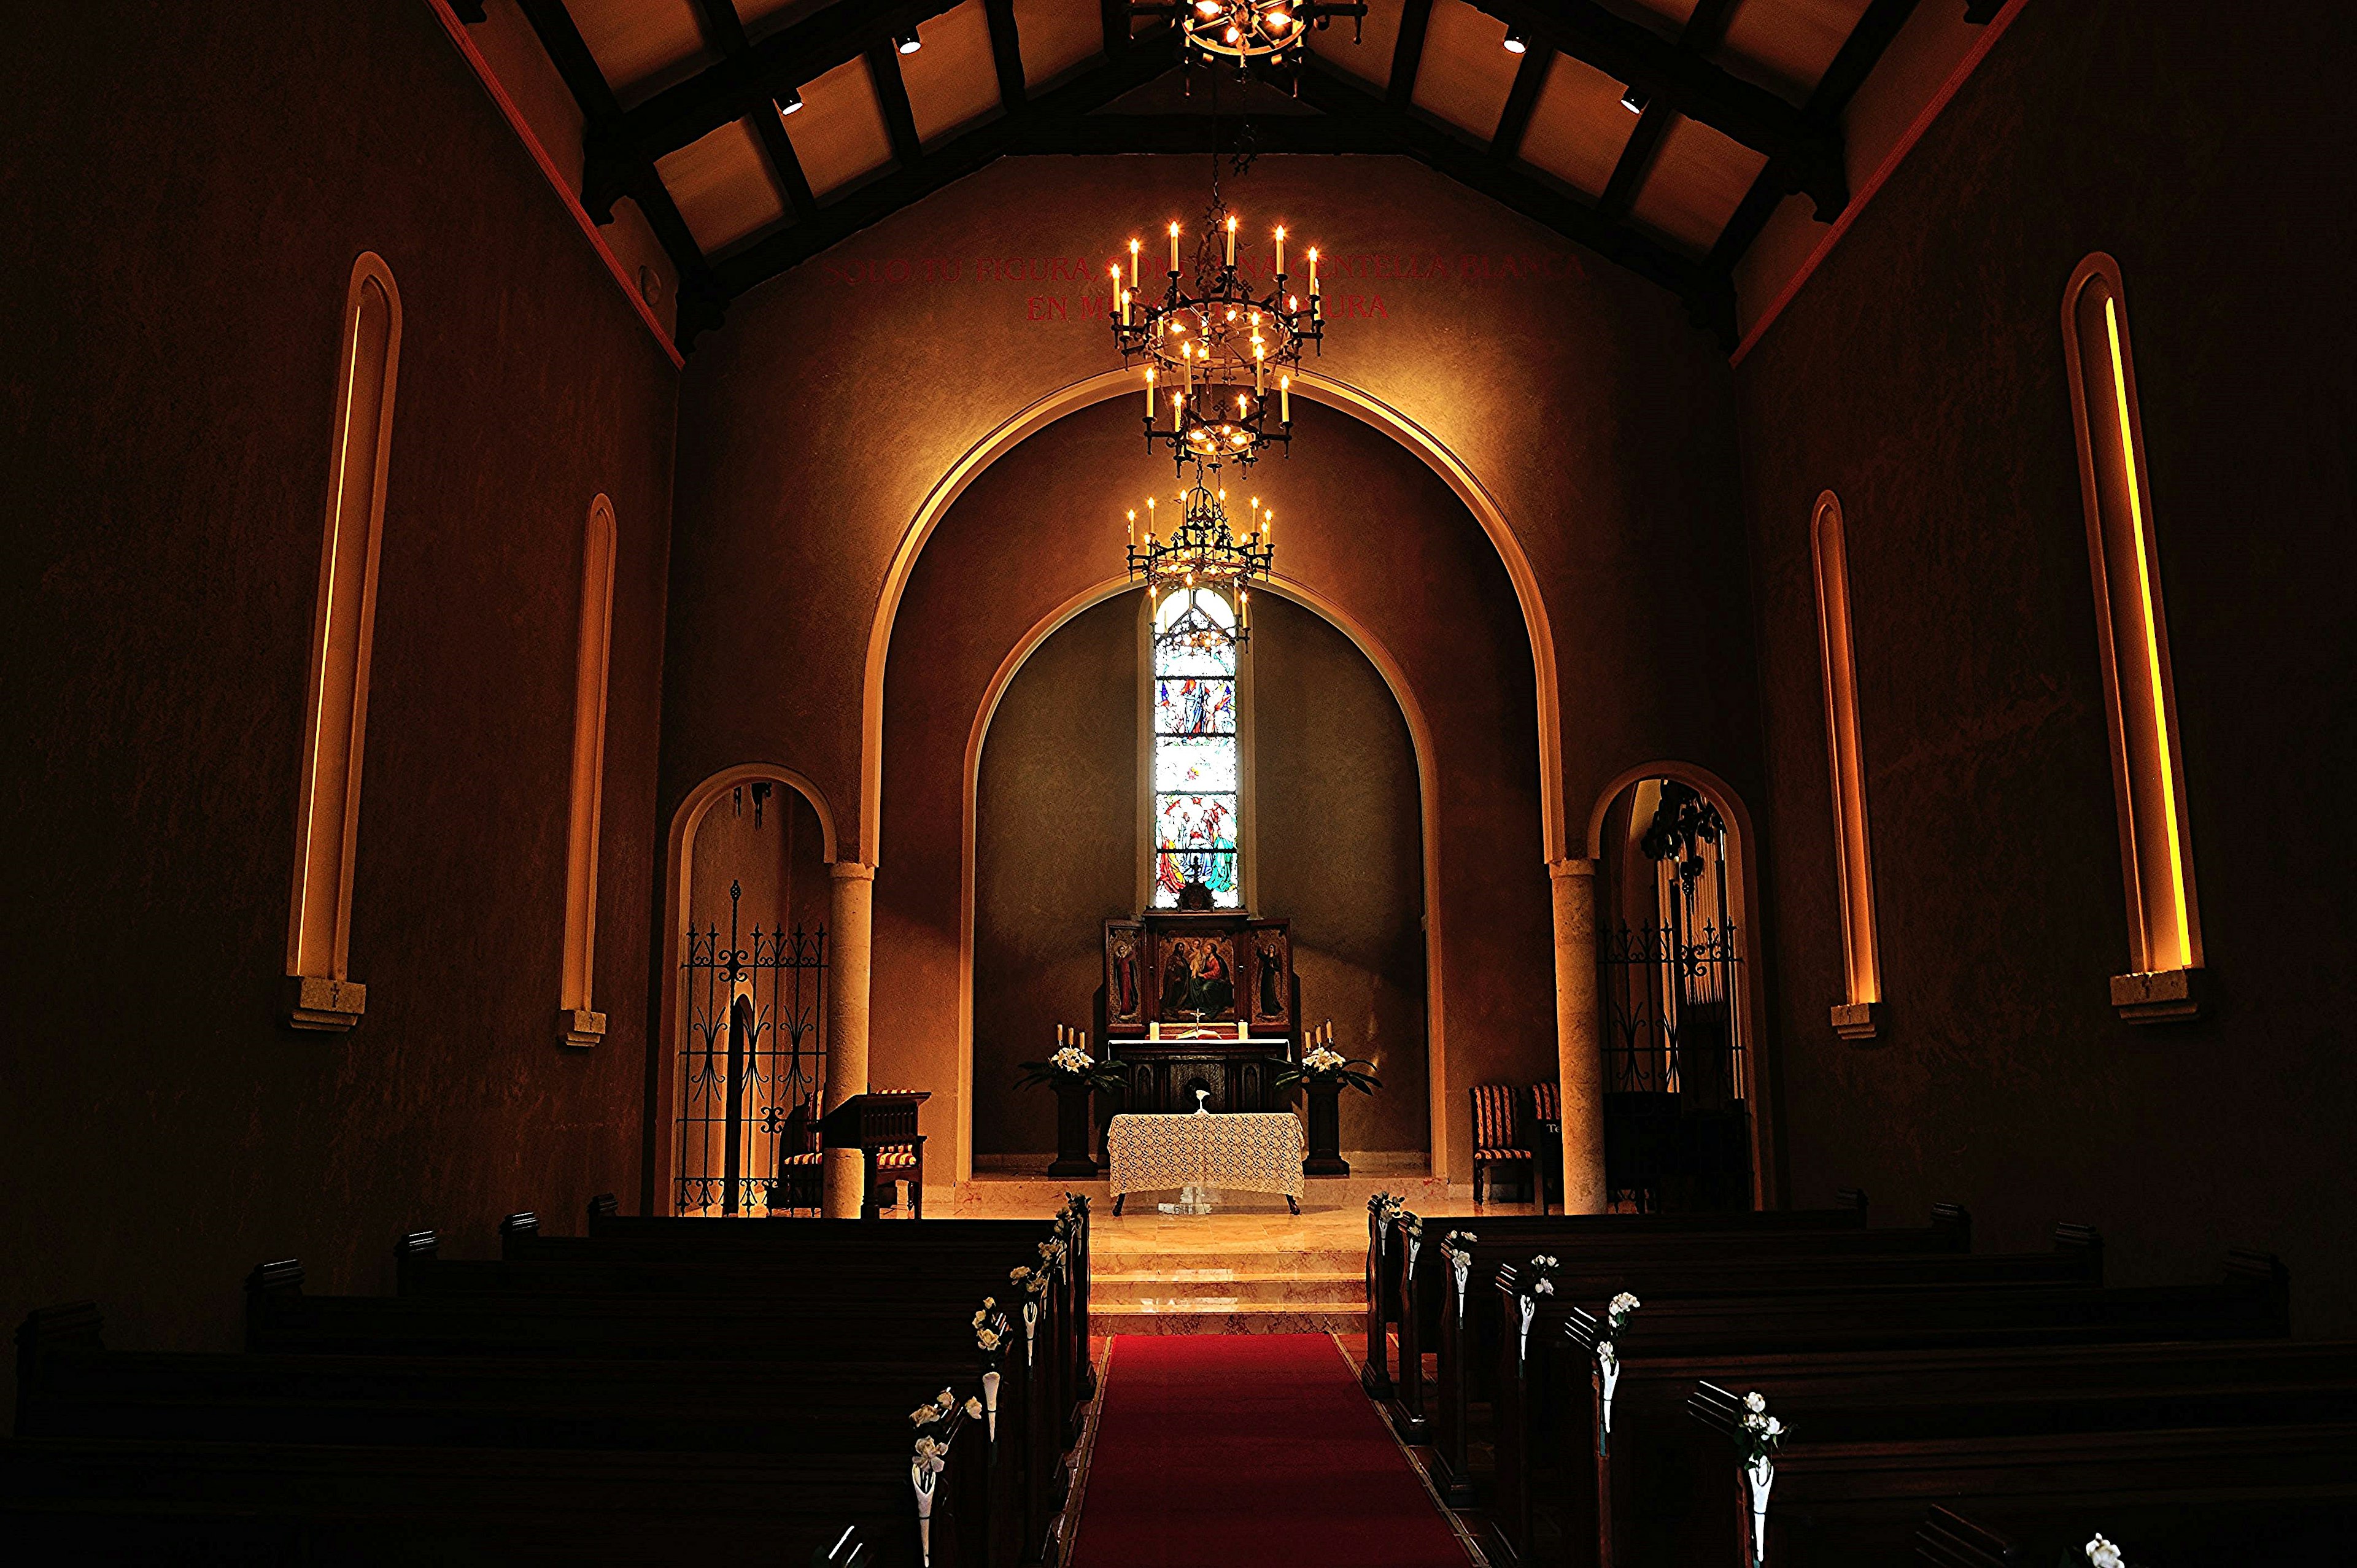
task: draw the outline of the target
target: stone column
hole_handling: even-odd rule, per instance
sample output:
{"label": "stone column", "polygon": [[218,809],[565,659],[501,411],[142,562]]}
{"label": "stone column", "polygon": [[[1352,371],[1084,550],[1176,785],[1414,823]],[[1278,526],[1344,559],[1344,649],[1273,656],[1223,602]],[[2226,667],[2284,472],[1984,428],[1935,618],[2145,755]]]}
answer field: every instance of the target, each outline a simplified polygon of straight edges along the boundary
{"label": "stone column", "polygon": [[[822,1110],[829,1112],[868,1089],[872,909],[875,867],[856,862],[831,863],[832,886],[827,996],[827,1070]],[[823,1162],[823,1213],[827,1218],[858,1218],[865,1194],[863,1156],[857,1149],[827,1150]]]}
{"label": "stone column", "polygon": [[1565,1206],[1566,1214],[1602,1212],[1607,1199],[1604,1163],[1602,1029],[1598,993],[1598,953],[1596,931],[1596,860],[1577,858],[1549,863],[1552,892]]}

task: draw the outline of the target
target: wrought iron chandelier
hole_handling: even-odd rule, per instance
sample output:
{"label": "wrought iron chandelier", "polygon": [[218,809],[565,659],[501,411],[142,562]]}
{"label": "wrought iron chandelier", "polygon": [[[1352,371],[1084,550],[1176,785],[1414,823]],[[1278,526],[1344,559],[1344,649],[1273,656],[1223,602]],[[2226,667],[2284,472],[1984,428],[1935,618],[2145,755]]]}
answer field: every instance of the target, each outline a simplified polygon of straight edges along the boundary
{"label": "wrought iron chandelier", "polygon": [[1264,59],[1281,66],[1297,59],[1306,49],[1308,30],[1341,15],[1353,17],[1361,32],[1368,5],[1361,0],[1134,0],[1129,8],[1133,16],[1169,17],[1176,22],[1189,59],[1198,50],[1205,57],[1233,59],[1243,64]]}
{"label": "wrought iron chandelier", "polygon": [[1251,464],[1273,446],[1290,446],[1290,392],[1306,348],[1322,351],[1323,321],[1318,249],[1309,249],[1307,295],[1296,289],[1287,272],[1286,227],[1276,225],[1265,293],[1256,293],[1250,267],[1238,265],[1240,219],[1225,211],[1214,180],[1211,230],[1200,241],[1192,282],[1181,271],[1181,223],[1168,223],[1169,266],[1160,297],[1148,297],[1141,285],[1142,241],[1131,239],[1126,285],[1118,261],[1113,264],[1113,332],[1125,366],[1146,365],[1144,427],[1149,448],[1168,443],[1177,462]]}
{"label": "wrought iron chandelier", "polygon": [[[1195,484],[1174,497],[1180,512],[1167,536],[1158,532],[1156,498],[1148,497],[1142,542],[1137,511],[1129,510],[1129,574],[1147,585],[1157,645],[1200,649],[1249,640],[1249,590],[1252,580],[1267,580],[1273,559],[1273,510],[1262,508],[1257,497],[1251,498],[1249,518],[1241,529],[1232,523],[1224,509],[1225,490],[1199,464]],[[1159,615],[1163,602],[1172,595],[1186,595],[1186,607],[1166,625]],[[1222,599],[1232,618],[1207,601],[1206,590]]]}

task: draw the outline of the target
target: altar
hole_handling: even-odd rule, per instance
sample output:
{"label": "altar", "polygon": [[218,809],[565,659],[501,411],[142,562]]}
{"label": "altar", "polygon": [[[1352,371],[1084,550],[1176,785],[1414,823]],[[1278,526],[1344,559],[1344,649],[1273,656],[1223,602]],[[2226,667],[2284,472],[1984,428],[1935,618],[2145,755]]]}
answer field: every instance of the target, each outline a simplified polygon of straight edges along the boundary
{"label": "altar", "polygon": [[1117,1114],[1111,1119],[1106,1137],[1115,1216],[1131,1191],[1222,1187],[1283,1195],[1295,1214],[1304,1190],[1303,1156],[1306,1147],[1300,1121],[1290,1112],[1176,1115]]}

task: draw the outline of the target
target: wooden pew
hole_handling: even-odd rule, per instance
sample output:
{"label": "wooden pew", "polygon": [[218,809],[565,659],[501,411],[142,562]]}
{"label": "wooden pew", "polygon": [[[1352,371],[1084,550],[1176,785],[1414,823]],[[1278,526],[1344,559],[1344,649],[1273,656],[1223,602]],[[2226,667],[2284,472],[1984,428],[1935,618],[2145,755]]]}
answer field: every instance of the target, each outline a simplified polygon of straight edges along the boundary
{"label": "wooden pew", "polygon": [[[1721,1370],[1778,1357],[1857,1359],[1878,1352],[1918,1359],[1969,1351],[2004,1352],[2047,1347],[2077,1347],[2092,1360],[2115,1352],[2104,1348],[2136,1342],[2231,1340],[2285,1337],[2288,1329],[2288,1283],[2277,1261],[2266,1254],[2235,1253],[2224,1281],[2210,1285],[2109,1289],[2004,1284],[1764,1292],[1749,1301],[1716,1297],[1648,1299],[1616,1339],[1620,1370],[1609,1439],[1593,1355],[1603,1326],[1584,1309],[1567,1311],[1553,1347],[1558,1365],[1528,1370],[1515,1394],[1523,1402],[1552,1396],[1565,1412],[1555,1443],[1573,1563],[1644,1561],[1649,1551],[1632,1533],[1651,1519],[1692,1507],[1690,1477],[1680,1471],[1657,1483],[1648,1476],[1649,1444],[1677,1424],[1676,1406],[1695,1386],[1684,1369],[1706,1362]],[[1655,1373],[1672,1364],[1681,1369],[1675,1379]]]}
{"label": "wooden pew", "polygon": [[[1403,1273],[1400,1400],[1394,1424],[1411,1441],[1429,1437],[1435,1447],[1437,1478],[1453,1502],[1471,1497],[1469,1459],[1472,1405],[1487,1384],[1501,1337],[1496,1296],[1486,1286],[1498,1268],[1544,1251],[1581,1267],[1609,1270],[1651,1260],[1663,1262],[1703,1256],[1727,1261],[1747,1258],[1797,1260],[1968,1252],[1971,1218],[1961,1208],[1942,1204],[1928,1227],[1871,1230],[1829,1227],[1786,1230],[1754,1224],[1726,1231],[1687,1230],[1665,1232],[1584,1225],[1568,1230],[1489,1226],[1448,1264],[1437,1263],[1445,1247],[1421,1252]],[[1435,1410],[1429,1425],[1424,1423],[1422,1340],[1414,1331],[1427,1307],[1437,1321]],[[1406,1293],[1412,1287],[1420,1293],[1412,1315]],[[1622,1217],[1575,1217],[1585,1222]]]}
{"label": "wooden pew", "polygon": [[1874,1300],[1896,1292],[2065,1289],[2082,1290],[2102,1284],[2103,1254],[2099,1237],[2088,1227],[2058,1225],[2050,1251],[2007,1254],[1896,1254],[1885,1256],[1618,1259],[1598,1265],[1546,1271],[1551,1294],[1534,1294],[1531,1267],[1502,1264],[1493,1283],[1506,1319],[1492,1383],[1493,1515],[1511,1554],[1526,1551],[1534,1500],[1529,1472],[1551,1409],[1552,1363],[1569,1316],[1586,1316],[1578,1302],[1604,1302],[1625,1289],[1658,1311],[1674,1303],[1713,1300],[1742,1305],[1780,1291],[1839,1292]]}
{"label": "wooden pew", "polygon": [[[1857,1231],[1865,1229],[1867,1199],[1862,1191],[1844,1188],[1835,1208],[1817,1210],[1765,1210],[1720,1214],[1420,1217],[1383,1194],[1369,1200],[1368,1317],[1362,1381],[1372,1397],[1387,1398],[1395,1391],[1390,1356],[1390,1328],[1402,1327],[1402,1369],[1421,1371],[1420,1359],[1409,1352],[1417,1337],[1417,1321],[1403,1319],[1403,1274],[1423,1267],[1428,1275],[1419,1289],[1429,1312],[1436,1311],[1440,1298],[1435,1262],[1439,1242],[1450,1230],[1477,1230],[1488,1224],[1501,1233],[1672,1235],[1757,1231]],[[1422,1436],[1421,1390],[1409,1391],[1415,1407],[1405,1414],[1414,1436]]]}

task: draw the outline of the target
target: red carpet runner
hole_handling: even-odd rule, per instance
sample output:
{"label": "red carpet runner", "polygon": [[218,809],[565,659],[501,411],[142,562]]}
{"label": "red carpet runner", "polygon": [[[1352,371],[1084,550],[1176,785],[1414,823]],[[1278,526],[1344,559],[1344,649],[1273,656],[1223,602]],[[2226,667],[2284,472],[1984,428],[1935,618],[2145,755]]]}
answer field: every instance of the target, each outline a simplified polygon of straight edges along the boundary
{"label": "red carpet runner", "polygon": [[1246,1335],[1121,1336],[1114,1344],[1071,1568],[1466,1568],[1469,1558],[1329,1336]]}

